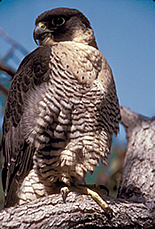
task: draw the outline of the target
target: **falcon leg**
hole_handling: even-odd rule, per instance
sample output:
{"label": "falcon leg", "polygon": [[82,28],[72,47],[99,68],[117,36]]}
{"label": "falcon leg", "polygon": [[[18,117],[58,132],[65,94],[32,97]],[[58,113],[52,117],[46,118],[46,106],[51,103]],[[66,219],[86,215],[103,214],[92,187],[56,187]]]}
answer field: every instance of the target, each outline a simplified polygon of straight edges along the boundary
{"label": "falcon leg", "polygon": [[110,209],[107,203],[101,198],[97,192],[92,190],[86,186],[78,185],[74,186],[65,187],[61,188],[60,192],[62,196],[64,203],[66,199],[69,192],[79,192],[77,193],[89,195],[94,199],[92,200],[96,200],[94,201],[97,202],[102,209],[107,212],[107,211],[112,213],[112,209]]}
{"label": "falcon leg", "polygon": [[86,187],[85,186],[86,194],[91,195],[92,198],[99,204],[102,209],[106,211],[107,210],[109,210],[108,204],[100,197],[98,193]]}

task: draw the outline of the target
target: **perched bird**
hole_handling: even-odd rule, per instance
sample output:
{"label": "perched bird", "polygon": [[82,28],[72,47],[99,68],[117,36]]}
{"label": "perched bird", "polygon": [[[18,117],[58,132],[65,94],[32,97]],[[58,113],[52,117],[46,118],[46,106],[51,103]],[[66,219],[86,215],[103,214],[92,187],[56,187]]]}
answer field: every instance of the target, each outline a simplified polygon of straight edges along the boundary
{"label": "perched bird", "polygon": [[99,162],[106,163],[111,146],[113,133],[117,134],[119,128],[120,110],[113,77],[111,69],[104,57],[98,49],[95,39],[93,31],[88,20],[82,13],[75,9],[63,8],[56,8],[43,13],[36,19],[34,33],[34,39],[40,46],[24,58],[19,67],[12,82],[6,104],[3,127],[3,135],[2,142],[4,161],[2,176],[3,187],[5,192],[5,207],[7,207],[28,202],[34,199],[51,194],[60,192],[60,188],[67,187],[71,190],[72,188],[85,183],[85,177],[88,171],[93,172]]}

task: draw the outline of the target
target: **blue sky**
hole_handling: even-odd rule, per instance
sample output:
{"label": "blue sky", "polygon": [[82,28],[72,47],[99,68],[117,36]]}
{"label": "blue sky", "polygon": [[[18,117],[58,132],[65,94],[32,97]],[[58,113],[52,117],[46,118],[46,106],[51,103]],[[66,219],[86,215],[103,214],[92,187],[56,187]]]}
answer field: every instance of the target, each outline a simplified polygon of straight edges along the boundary
{"label": "blue sky", "polygon": [[[120,103],[143,115],[151,117],[155,115],[155,32],[155,2],[152,0],[76,0],[33,0],[29,1],[23,0],[3,0],[0,3],[0,27],[11,37],[22,44],[29,52],[36,48],[32,35],[34,27],[35,18],[44,11],[57,7],[64,7],[76,8],[83,12],[88,17],[95,32],[96,39],[100,50],[108,61],[113,71]],[[0,56],[3,57],[7,52],[10,46],[0,37]],[[13,66],[12,63],[9,64]]]}

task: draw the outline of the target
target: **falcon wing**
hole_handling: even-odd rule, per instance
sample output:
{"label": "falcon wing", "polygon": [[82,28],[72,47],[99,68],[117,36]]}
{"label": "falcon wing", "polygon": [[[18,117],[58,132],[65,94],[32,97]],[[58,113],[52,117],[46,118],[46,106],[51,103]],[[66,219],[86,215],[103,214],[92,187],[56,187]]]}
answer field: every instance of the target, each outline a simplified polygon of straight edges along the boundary
{"label": "falcon wing", "polygon": [[48,47],[39,47],[23,59],[16,73],[10,88],[8,98],[6,104],[3,126],[3,133],[2,144],[4,159],[2,174],[2,178],[3,188],[5,192],[5,199],[12,188],[16,191],[17,187],[17,183],[26,176],[29,171],[32,167],[32,157],[35,149],[33,144],[27,142],[23,132],[23,128],[21,120],[26,108],[25,100],[26,102],[28,92],[34,88],[34,87],[39,85],[43,82],[48,81],[49,77],[49,70],[50,48]]}
{"label": "falcon wing", "polygon": [[103,55],[101,53],[102,57],[102,69],[98,77],[98,80],[102,85],[104,89],[105,93],[105,99],[104,99],[102,104],[101,105],[100,118],[104,124],[105,129],[106,127],[107,132],[109,135],[109,149],[111,146],[113,132],[116,136],[119,130],[119,123],[121,119],[119,104],[119,103],[116,91],[115,84],[111,68],[110,67]]}

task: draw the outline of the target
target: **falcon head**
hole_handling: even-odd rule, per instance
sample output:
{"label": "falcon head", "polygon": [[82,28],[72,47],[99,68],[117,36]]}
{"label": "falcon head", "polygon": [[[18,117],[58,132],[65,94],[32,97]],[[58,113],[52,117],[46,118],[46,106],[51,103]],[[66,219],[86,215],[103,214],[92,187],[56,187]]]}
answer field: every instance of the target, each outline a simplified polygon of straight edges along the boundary
{"label": "falcon head", "polygon": [[86,17],[79,11],[75,9],[65,8],[56,8],[45,12],[38,16],[38,17],[35,22],[36,27],[33,34],[35,42],[40,45],[44,45],[42,46],[48,45],[50,46],[59,42],[66,41],[71,41],[88,44],[96,48],[97,48],[97,46],[92,28],[91,29],[90,23]]}

